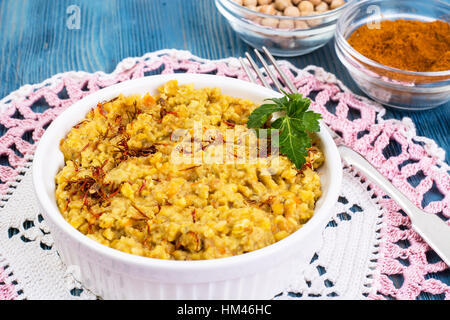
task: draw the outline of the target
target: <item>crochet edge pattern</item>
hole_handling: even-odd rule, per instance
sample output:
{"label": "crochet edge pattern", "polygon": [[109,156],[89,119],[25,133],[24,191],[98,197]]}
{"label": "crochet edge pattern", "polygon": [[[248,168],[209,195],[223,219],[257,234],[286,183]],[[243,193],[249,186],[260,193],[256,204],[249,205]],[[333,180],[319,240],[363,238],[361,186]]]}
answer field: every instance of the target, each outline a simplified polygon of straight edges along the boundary
{"label": "crochet edge pattern", "polygon": [[[44,87],[52,87],[58,84],[64,79],[84,80],[88,77],[97,77],[106,80],[113,80],[114,83],[132,78],[133,69],[139,62],[160,59],[164,56],[168,56],[180,60],[192,60],[204,64],[212,69],[216,69],[217,65],[224,64],[233,68],[240,69],[239,61],[235,58],[230,58],[215,60],[211,60],[203,59],[193,55],[187,51],[182,51],[171,49],[167,49],[149,53],[140,57],[126,58],[118,64],[113,72],[107,73],[101,71],[93,73],[89,73],[81,71],[73,71],[57,74],[46,80],[38,84],[30,85],[25,85],[0,100],[0,112],[3,113],[10,108],[13,101],[25,99]],[[404,118],[400,120],[384,119],[385,109],[379,104],[361,96],[353,95],[358,99],[375,110],[378,124],[387,122],[401,126],[405,128],[404,133],[407,138],[423,143],[423,147],[429,157],[436,159],[436,164],[432,170],[444,172],[448,172],[450,168],[445,162],[445,151],[429,138],[417,136],[416,130],[415,126],[410,118]],[[290,63],[286,61],[281,61],[282,66],[290,70],[294,70],[299,73],[304,74],[313,72],[314,76],[319,80],[328,83],[334,83],[344,92],[351,93],[351,91],[334,75],[321,68],[314,66],[308,66],[303,69],[298,69]],[[0,207],[3,207],[8,200],[13,194],[15,189],[20,182],[25,172],[31,168],[33,156],[31,152],[30,154],[25,154],[23,166],[16,168],[17,175],[12,180],[7,182],[6,187],[6,191],[0,195]],[[365,291],[373,298],[377,298],[376,295],[377,288],[373,285],[380,277],[380,271],[378,267],[378,261],[380,252],[379,248],[374,250],[374,262],[367,274],[366,288],[370,288]],[[384,218],[381,214],[378,218],[379,225],[377,241],[374,246],[379,247],[383,240],[381,236]],[[382,195],[376,187],[370,190],[379,200]],[[382,213],[382,207],[378,200],[377,202]],[[168,74],[172,70],[163,70]],[[123,76],[118,78],[115,76]]]}

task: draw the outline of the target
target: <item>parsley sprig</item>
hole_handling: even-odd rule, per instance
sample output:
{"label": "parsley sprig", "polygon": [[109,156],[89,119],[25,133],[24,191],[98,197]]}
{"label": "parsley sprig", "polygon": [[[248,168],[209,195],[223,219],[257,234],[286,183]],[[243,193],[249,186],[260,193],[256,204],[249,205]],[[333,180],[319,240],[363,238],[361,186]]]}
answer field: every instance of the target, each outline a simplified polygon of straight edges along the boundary
{"label": "parsley sprig", "polygon": [[297,169],[301,169],[306,162],[305,158],[308,154],[308,150],[311,146],[311,139],[309,133],[320,132],[319,120],[322,116],[308,109],[311,103],[310,99],[304,97],[298,93],[289,94],[283,91],[284,95],[282,98],[265,99],[274,103],[263,104],[251,113],[247,125],[248,128],[256,129],[263,128],[269,118],[269,116],[276,112],[280,112],[283,114],[270,124],[270,128],[279,129],[279,144],[280,152],[285,155],[293,162]]}

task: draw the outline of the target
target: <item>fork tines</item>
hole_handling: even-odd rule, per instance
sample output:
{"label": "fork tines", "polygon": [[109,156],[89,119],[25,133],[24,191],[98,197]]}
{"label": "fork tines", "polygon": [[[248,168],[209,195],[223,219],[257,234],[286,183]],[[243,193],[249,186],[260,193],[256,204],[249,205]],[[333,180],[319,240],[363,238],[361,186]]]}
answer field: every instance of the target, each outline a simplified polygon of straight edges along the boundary
{"label": "fork tines", "polygon": [[[275,59],[269,51],[263,45],[262,50],[272,65],[275,70],[283,81],[283,82],[290,92],[295,93],[297,91],[294,85],[288,77],[283,71]],[[254,51],[258,59],[261,63],[265,70],[267,74],[273,82],[278,91],[284,90],[276,75],[273,72],[269,65],[259,51],[256,48]],[[266,79],[254,60],[248,52],[245,53],[246,57],[250,66],[256,74],[257,77],[266,88],[272,89],[272,88]],[[239,58],[241,64],[244,70],[248,76],[251,82],[256,83],[257,82],[253,74],[250,70],[248,66],[242,58]]]}

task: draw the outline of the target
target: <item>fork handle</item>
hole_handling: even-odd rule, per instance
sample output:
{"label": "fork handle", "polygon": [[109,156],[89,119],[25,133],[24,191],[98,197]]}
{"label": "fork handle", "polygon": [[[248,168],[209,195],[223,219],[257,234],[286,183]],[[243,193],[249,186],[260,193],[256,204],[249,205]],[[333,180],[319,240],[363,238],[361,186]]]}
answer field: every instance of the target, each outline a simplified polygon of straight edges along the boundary
{"label": "fork handle", "polygon": [[351,149],[345,146],[338,146],[339,152],[343,160],[348,164],[357,169],[372,181],[376,183],[379,187],[399,205],[411,220],[413,229],[420,235],[441,258],[450,267],[450,226],[448,225],[436,215],[427,213],[419,209],[387,179],[372,166],[363,156]]}

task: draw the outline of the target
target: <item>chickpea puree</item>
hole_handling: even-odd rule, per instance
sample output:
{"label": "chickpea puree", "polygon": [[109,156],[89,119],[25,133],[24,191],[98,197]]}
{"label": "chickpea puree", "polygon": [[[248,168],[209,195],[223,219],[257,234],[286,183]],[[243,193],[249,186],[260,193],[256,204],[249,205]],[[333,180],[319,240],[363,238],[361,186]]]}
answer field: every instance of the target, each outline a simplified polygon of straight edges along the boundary
{"label": "chickpea puree", "polygon": [[[272,176],[266,173],[276,159],[272,154],[253,163],[195,164],[173,163],[170,158],[177,144],[170,136],[178,128],[193,130],[194,121],[201,121],[205,130],[214,129],[223,134],[231,127],[238,132],[247,132],[248,115],[257,107],[252,101],[223,95],[218,88],[194,89],[194,85],[180,85],[175,81],[170,81],[160,88],[157,96],[120,96],[91,110],[83,121],[76,125],[60,143],[60,148],[64,155],[65,165],[56,176],[56,201],[61,214],[72,226],[90,238],[112,248],[136,255],[162,259],[185,260],[213,259],[241,254],[265,247],[286,237],[302,227],[313,215],[316,202],[321,195],[320,177],[316,170],[324,161],[324,155],[316,145],[310,149],[305,166],[299,171],[286,156],[279,156]],[[200,142],[202,155],[212,148],[211,139]]]}

